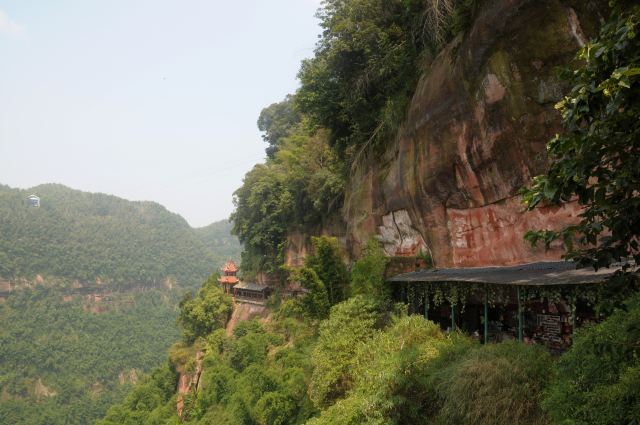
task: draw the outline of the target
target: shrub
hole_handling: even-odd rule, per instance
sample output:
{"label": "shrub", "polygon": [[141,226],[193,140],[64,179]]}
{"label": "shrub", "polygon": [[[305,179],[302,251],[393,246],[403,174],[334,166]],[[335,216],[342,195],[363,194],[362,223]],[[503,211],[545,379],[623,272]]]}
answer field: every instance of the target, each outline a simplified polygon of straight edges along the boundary
{"label": "shrub", "polygon": [[189,292],[180,303],[180,312],[178,321],[182,328],[185,341],[191,344],[196,338],[205,336],[219,328],[224,328],[232,310],[232,304],[229,296],[225,295],[223,291],[217,284],[217,273],[209,277],[200,289],[194,298]]}
{"label": "shrub", "polygon": [[390,291],[385,281],[385,271],[389,260],[385,255],[377,240],[371,239],[367,244],[364,250],[363,255],[353,266],[351,276],[351,293],[355,295],[363,295],[371,298],[377,302],[382,303],[387,303],[390,298]]}
{"label": "shrub", "polygon": [[557,423],[586,424],[637,424],[640,418],[640,293],[628,300],[625,309],[618,310],[602,323],[578,331],[572,347],[558,362],[558,378],[548,391],[547,396],[544,401],[544,407]]}
{"label": "shrub", "polygon": [[342,301],[346,298],[348,289],[349,277],[346,267],[342,260],[342,253],[338,241],[335,237],[320,236],[322,237],[312,237],[312,241],[315,253],[309,256],[305,260],[305,265],[313,269],[324,284],[327,290],[330,305],[334,305]]}
{"label": "shrub", "polygon": [[553,364],[551,357],[543,347],[528,346],[515,342],[506,342],[500,344],[479,346],[467,351],[454,353],[447,367],[446,360],[432,366],[442,367],[433,377],[431,384],[435,388],[440,404],[440,410],[431,423],[438,424],[499,425],[506,424],[516,424],[539,425],[550,423],[540,407],[540,403],[543,392],[552,374]]}
{"label": "shrub", "polygon": [[327,406],[346,394],[353,384],[353,369],[357,345],[373,336],[376,331],[376,326],[379,316],[375,305],[362,297],[354,297],[333,307],[329,319],[321,323],[318,343],[312,357],[314,369],[310,385],[309,393],[312,400],[319,407]]}

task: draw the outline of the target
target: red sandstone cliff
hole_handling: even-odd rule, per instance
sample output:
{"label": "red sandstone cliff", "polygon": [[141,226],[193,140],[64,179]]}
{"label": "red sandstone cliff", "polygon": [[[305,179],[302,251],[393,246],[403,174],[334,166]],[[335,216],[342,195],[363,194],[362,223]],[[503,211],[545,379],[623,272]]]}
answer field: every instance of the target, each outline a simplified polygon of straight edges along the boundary
{"label": "red sandstone cliff", "polygon": [[[557,67],[567,65],[586,40],[586,34],[593,34],[599,20],[599,9],[590,2],[571,2],[556,0],[495,0],[487,2],[469,31],[448,44],[426,68],[414,95],[405,121],[395,140],[390,142],[382,158],[361,160],[355,167],[349,182],[343,215],[346,230],[343,235],[346,247],[352,257],[357,257],[366,241],[373,236],[381,240],[389,256],[411,256],[423,251],[431,254],[437,266],[477,266],[491,264],[511,264],[548,259],[558,259],[562,252],[560,246],[548,251],[531,248],[522,238],[527,229],[552,228],[576,220],[577,208],[573,205],[562,208],[549,208],[525,213],[517,193],[534,176],[543,172],[547,162],[544,146],[561,129],[559,113],[553,108],[566,89],[557,76]],[[302,235],[291,235],[287,259],[290,264],[296,264],[309,248]]]}

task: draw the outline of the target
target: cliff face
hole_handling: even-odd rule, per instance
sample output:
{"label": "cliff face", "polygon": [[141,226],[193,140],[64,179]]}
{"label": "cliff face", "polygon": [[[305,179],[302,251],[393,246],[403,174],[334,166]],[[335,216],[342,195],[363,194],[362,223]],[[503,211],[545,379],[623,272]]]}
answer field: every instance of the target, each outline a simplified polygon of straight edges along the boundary
{"label": "cliff face", "polygon": [[597,26],[600,11],[586,2],[578,2],[574,5],[559,1],[496,0],[487,3],[465,37],[460,36],[447,45],[425,70],[412,100],[408,114],[395,141],[390,143],[381,159],[361,161],[355,168],[348,184],[344,213],[346,228],[346,246],[354,258],[372,235],[380,238],[389,256],[411,256],[423,251],[431,254],[437,266],[477,266],[491,264],[510,264],[547,259],[558,259],[562,252],[558,245],[549,251],[531,248],[522,238],[529,229],[554,228],[575,220],[578,210],[575,205],[524,212],[517,191],[534,176],[543,172],[546,164],[545,145],[561,128],[559,113],[553,108],[566,88],[557,76],[558,67],[567,65]]}

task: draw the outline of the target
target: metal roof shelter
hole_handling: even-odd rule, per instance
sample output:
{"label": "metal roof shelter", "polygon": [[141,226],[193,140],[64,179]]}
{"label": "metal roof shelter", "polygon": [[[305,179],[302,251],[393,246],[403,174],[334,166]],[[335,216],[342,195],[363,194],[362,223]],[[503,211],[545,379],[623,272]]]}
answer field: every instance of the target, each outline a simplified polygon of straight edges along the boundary
{"label": "metal roof shelter", "polygon": [[255,283],[249,282],[241,282],[232,287],[235,289],[242,289],[252,291],[259,291],[259,292],[263,291],[268,288],[266,286]]}
{"label": "metal roof shelter", "polygon": [[236,297],[263,300],[270,295],[270,288],[264,285],[259,284],[251,282],[241,282],[233,286],[233,296]]}
{"label": "metal roof shelter", "polygon": [[[506,286],[514,287],[516,291],[517,305],[518,338],[521,342],[523,338],[523,301],[521,295],[521,288],[527,287],[532,288],[590,285],[603,283],[616,272],[623,268],[620,264],[596,271],[591,268],[577,268],[576,263],[561,261],[554,262],[539,262],[510,266],[470,267],[464,268],[436,268],[401,274],[387,279],[388,283],[402,285],[405,291],[408,285],[415,284],[429,284],[433,285],[453,283],[460,284],[485,285],[483,300],[484,308],[484,342],[487,343],[488,303],[488,298],[486,286]],[[451,304],[451,313],[452,329],[456,328],[456,304]],[[429,299],[425,294],[425,317],[428,318]],[[572,330],[576,327],[575,307],[572,311]]]}
{"label": "metal roof shelter", "polygon": [[595,271],[591,268],[576,268],[576,263],[561,261],[556,262],[540,262],[511,266],[500,266],[461,268],[431,269],[402,274],[387,279],[388,282],[417,283],[434,283],[441,282],[474,283],[498,285],[527,286],[548,286],[594,284],[603,282],[621,268],[620,266]]}

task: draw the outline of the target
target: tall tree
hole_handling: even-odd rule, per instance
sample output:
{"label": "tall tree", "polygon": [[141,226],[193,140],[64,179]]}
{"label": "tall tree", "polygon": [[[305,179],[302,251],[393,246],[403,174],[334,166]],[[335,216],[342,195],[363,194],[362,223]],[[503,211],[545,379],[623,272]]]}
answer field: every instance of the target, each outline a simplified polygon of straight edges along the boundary
{"label": "tall tree", "polygon": [[289,95],[282,101],[272,104],[262,110],[259,116],[257,123],[259,130],[263,132],[262,138],[269,145],[266,151],[267,155],[272,158],[278,150],[281,142],[289,133],[294,126],[300,122],[301,117],[296,108],[293,96]]}
{"label": "tall tree", "polygon": [[385,271],[389,261],[377,240],[371,239],[367,244],[363,252],[363,256],[353,265],[351,273],[351,293],[354,295],[362,295],[384,305],[390,300],[390,289],[385,281]]}
{"label": "tall tree", "polygon": [[313,269],[324,284],[328,293],[329,304],[334,305],[342,301],[346,298],[348,290],[349,278],[348,271],[342,259],[341,250],[337,239],[334,237],[320,236],[322,237],[312,237],[312,241],[314,248],[314,253],[306,258],[305,265]]}

